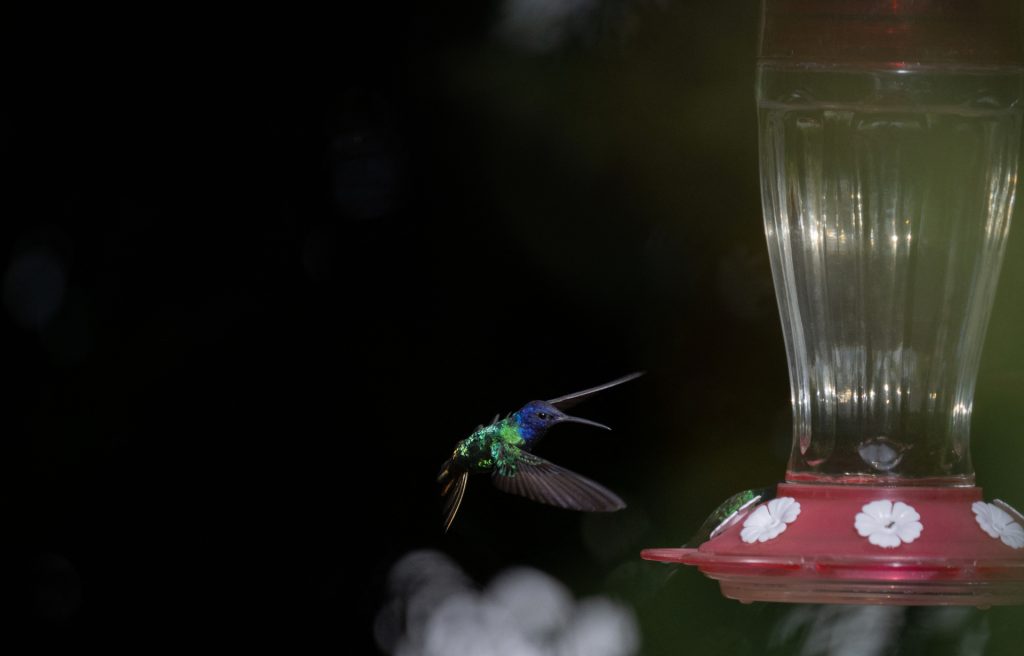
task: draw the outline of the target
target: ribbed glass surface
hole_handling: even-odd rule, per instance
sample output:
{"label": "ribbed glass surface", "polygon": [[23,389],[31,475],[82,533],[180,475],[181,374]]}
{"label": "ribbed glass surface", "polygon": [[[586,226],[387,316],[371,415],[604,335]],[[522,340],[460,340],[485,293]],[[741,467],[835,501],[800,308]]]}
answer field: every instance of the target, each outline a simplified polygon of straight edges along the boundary
{"label": "ribbed glass surface", "polygon": [[969,432],[976,375],[1007,233],[1016,183],[1020,125],[1021,73],[1018,69],[978,70],[859,70],[763,63],[759,67],[758,92],[762,189],[766,232],[789,363],[794,419],[794,441],[787,479],[793,481],[948,484],[973,484]]}

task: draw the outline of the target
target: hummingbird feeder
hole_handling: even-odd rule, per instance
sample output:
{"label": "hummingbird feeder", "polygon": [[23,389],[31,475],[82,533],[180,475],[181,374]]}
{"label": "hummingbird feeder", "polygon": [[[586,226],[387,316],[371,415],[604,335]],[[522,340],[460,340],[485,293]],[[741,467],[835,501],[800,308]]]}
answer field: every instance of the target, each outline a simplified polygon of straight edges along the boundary
{"label": "hummingbird feeder", "polygon": [[757,77],[761,186],[766,235],[788,359],[793,411],[793,444],[785,481],[770,493],[739,495],[712,516],[706,539],[682,548],[645,549],[644,559],[693,565],[720,583],[723,595],[743,601],[983,606],[1024,603],[1024,517],[1008,504],[984,497],[970,460],[969,433],[976,376],[1010,222],[1017,177],[1024,80],[1018,1],[764,0]]}

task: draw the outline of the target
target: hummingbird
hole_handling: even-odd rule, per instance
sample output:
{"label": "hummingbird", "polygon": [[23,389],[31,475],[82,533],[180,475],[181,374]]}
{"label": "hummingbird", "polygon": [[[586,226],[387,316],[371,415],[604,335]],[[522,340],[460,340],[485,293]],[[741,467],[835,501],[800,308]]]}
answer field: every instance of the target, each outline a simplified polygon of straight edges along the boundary
{"label": "hummingbird", "polygon": [[611,430],[608,426],[586,419],[565,414],[563,410],[597,393],[641,376],[644,372],[636,372],[604,384],[545,401],[535,399],[500,420],[498,414],[488,426],[480,426],[456,445],[451,457],[443,464],[437,482],[443,485],[441,494],[447,498],[444,507],[444,528],[448,531],[461,504],[470,474],[489,473],[494,484],[499,490],[550,505],[572,510],[610,512],[625,508],[625,503],[614,493],[597,483],[535,455],[531,451],[548,430],[560,423],[575,423]]}
{"label": "hummingbird", "polygon": [[762,502],[766,502],[776,497],[776,489],[771,487],[744,490],[731,496],[719,505],[704,522],[693,537],[682,546],[689,548],[696,548],[705,542],[715,537],[735,523],[745,511]]}

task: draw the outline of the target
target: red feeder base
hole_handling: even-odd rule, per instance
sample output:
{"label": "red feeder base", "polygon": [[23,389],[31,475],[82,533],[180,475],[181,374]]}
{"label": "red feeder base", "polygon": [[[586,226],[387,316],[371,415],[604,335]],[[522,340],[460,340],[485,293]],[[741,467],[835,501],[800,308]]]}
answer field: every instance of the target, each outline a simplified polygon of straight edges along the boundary
{"label": "red feeder base", "polygon": [[[693,565],[710,578],[719,580],[723,595],[747,603],[758,601],[809,603],[988,606],[1024,603],[1024,548],[1013,548],[1016,535],[993,537],[983,529],[972,506],[982,500],[982,488],[879,487],[797,484],[778,484],[777,498],[788,497],[799,503],[799,514],[776,536],[765,541],[746,542],[740,537],[745,523],[758,508],[748,509],[698,548],[657,548],[644,550],[641,555],[647,560]],[[876,546],[854,526],[867,504],[882,500],[907,504],[919,515],[920,533],[891,547]],[[1024,526],[1024,518],[1006,505],[999,505],[1015,523]],[[993,527],[988,530],[999,532],[1006,525]],[[769,517],[761,511],[760,519]]]}

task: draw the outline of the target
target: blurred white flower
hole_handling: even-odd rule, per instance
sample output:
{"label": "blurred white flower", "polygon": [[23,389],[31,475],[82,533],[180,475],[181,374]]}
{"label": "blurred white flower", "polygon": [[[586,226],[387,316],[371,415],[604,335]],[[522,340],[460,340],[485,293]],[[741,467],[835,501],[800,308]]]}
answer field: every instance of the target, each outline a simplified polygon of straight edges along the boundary
{"label": "blurred white flower", "polygon": [[745,521],[741,533],[741,539],[746,543],[764,542],[775,538],[786,529],[786,525],[795,521],[800,512],[800,503],[790,497],[780,497],[758,506]]}
{"label": "blurred white flower", "polygon": [[[882,656],[893,653],[906,622],[907,607],[891,606],[797,605],[787,611],[773,629],[769,646],[777,648],[793,640],[802,641],[801,649],[777,653],[797,653],[801,656]],[[959,652],[971,654],[979,652]]]}
{"label": "blurred white flower", "polygon": [[545,652],[520,632],[515,630],[516,623],[508,610],[501,605],[482,603],[474,591],[447,598],[430,616],[424,632],[421,651],[411,651],[426,656],[449,656],[453,654],[473,654],[481,656],[545,656]]}
{"label": "blurred white flower", "polygon": [[635,653],[639,645],[639,635],[634,618],[629,613],[624,613],[621,605],[605,597],[591,597],[580,602],[571,621],[560,635],[555,653],[559,656],[621,656]]}
{"label": "blurred white flower", "polygon": [[528,568],[514,568],[501,573],[481,592],[454,561],[437,551],[417,551],[406,555],[392,568],[389,587],[392,597],[380,611],[375,624],[375,635],[381,649],[396,656],[450,656],[454,654],[472,654],[478,656],[630,656],[636,653],[640,640],[636,618],[629,608],[606,597],[595,597],[576,602],[567,588],[558,580],[540,571]]}
{"label": "blurred white flower", "polygon": [[560,581],[538,570],[524,567],[517,567],[503,571],[489,584],[485,593],[487,600],[508,610],[519,629],[527,636],[541,640],[547,639],[567,624],[573,612],[574,601],[570,592]]}
{"label": "blurred white flower", "polygon": [[903,543],[909,543],[918,538],[924,528],[920,520],[920,516],[913,507],[902,502],[893,502],[889,500],[877,500],[864,505],[861,512],[855,517],[855,527],[859,535],[867,538],[871,544],[885,548],[894,548]]}
{"label": "blurred white flower", "polygon": [[994,504],[978,501],[971,506],[977,522],[984,532],[993,538],[997,538],[1015,550],[1024,547],[1024,528],[1012,518],[1010,514]]}

